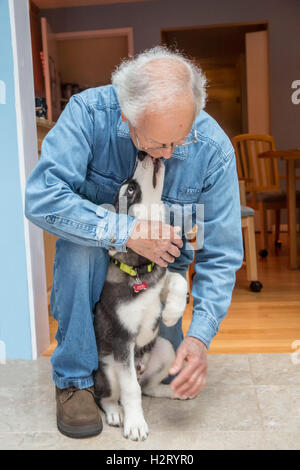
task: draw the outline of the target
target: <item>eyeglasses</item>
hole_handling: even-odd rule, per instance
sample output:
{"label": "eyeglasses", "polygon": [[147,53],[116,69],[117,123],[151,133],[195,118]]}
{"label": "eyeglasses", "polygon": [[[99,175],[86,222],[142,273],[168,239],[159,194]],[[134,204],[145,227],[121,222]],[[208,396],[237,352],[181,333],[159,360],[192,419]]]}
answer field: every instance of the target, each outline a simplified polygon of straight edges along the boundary
{"label": "eyeglasses", "polygon": [[159,151],[169,149],[175,150],[173,149],[184,147],[192,144],[198,142],[197,132],[195,128],[194,133],[194,137],[191,141],[185,142],[181,144],[177,144],[171,143],[171,145],[162,144],[164,145],[157,147],[145,147],[141,146],[139,142],[138,137],[134,128],[132,128],[134,132],[135,137],[138,149],[144,151]]}

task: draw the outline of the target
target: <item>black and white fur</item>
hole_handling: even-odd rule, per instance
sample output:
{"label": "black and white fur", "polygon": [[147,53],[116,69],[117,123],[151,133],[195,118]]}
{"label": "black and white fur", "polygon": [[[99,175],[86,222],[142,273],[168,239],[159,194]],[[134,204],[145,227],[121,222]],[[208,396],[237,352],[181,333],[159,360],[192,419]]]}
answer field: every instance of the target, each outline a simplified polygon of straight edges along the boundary
{"label": "black and white fur", "polygon": [[[187,282],[179,273],[172,273],[156,264],[151,272],[140,276],[141,281],[147,281],[148,289],[134,294],[133,286],[136,282],[135,278],[121,271],[112,261],[108,266],[107,277],[100,298],[94,308],[94,325],[98,351],[99,368],[94,374],[95,393],[99,404],[105,413],[108,424],[114,426],[124,425],[123,435],[133,440],[145,440],[148,434],[148,427],[143,414],[141,392],[150,396],[172,398],[171,387],[160,382],[168,376],[169,369],[175,358],[174,348],[169,341],[158,336],[159,326],[161,318],[165,325],[173,326],[183,314],[186,304]],[[119,196],[127,196],[129,213],[139,219],[164,220],[164,208],[161,198],[165,169],[162,161],[155,161],[149,156],[140,152],[134,176],[120,188]],[[129,249],[127,253],[111,251],[111,256],[132,266],[139,266],[150,261]],[[161,313],[163,301],[165,306]]]}

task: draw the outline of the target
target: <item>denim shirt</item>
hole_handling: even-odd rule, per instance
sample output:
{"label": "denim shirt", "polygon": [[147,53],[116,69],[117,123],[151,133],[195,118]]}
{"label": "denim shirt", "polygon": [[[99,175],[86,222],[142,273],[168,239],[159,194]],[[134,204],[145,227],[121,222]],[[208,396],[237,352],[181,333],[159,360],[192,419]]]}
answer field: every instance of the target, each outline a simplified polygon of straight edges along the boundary
{"label": "denim shirt", "polygon": [[[25,204],[25,215],[31,222],[58,237],[78,244],[108,248],[112,246],[118,251],[126,251],[126,243],[137,220],[125,214],[116,214],[101,204],[112,204],[121,185],[133,174],[138,151],[131,140],[128,123],[121,120],[121,111],[116,92],[112,85],[84,90],[71,98],[55,125],[43,140],[40,159],[30,175],[26,185]],[[186,336],[194,336],[209,346],[228,310],[235,282],[235,273],[240,268],[243,258],[243,250],[239,191],[234,151],[229,139],[212,117],[202,110],[196,118],[187,141],[193,140],[196,127],[198,141],[188,146],[176,148],[171,158],[165,161],[165,178],[162,198],[165,204],[181,208],[186,204],[191,205],[194,218],[196,204],[202,204],[204,208],[202,230],[203,242],[198,245],[195,254],[195,275],[193,281],[193,319]],[[168,268],[184,275],[193,259],[194,253],[186,242],[180,255]]]}

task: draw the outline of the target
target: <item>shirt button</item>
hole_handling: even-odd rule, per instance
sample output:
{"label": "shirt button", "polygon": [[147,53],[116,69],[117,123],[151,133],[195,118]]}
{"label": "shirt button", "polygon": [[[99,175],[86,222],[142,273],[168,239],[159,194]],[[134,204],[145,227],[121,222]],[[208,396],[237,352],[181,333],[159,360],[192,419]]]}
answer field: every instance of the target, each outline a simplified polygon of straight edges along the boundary
{"label": "shirt button", "polygon": [[116,238],[112,237],[110,239],[110,243],[115,243],[116,242]]}

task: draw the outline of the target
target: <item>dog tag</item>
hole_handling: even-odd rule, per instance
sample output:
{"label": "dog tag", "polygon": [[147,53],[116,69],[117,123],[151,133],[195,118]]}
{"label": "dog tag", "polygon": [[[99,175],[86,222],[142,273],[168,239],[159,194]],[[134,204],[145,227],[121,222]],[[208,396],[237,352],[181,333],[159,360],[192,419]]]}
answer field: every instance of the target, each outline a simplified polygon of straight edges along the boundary
{"label": "dog tag", "polygon": [[142,290],[144,290],[148,288],[147,283],[146,281],[143,282],[138,284],[134,284],[134,292],[138,293],[139,292]]}

